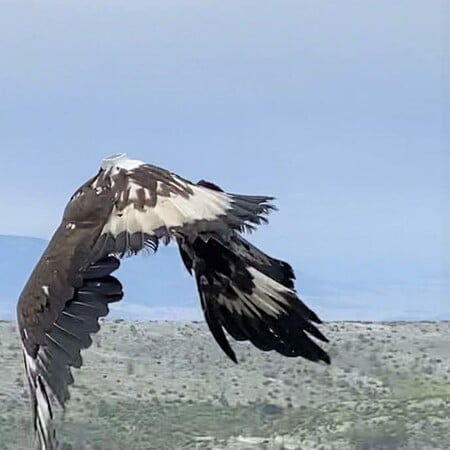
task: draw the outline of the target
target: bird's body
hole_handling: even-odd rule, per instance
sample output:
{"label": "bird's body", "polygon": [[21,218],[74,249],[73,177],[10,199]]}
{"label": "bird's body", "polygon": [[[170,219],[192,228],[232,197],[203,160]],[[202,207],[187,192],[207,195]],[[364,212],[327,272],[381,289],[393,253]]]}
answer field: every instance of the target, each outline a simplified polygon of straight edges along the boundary
{"label": "bird's body", "polygon": [[177,241],[184,265],[195,278],[205,319],[214,337],[222,349],[233,361],[237,361],[224,330],[236,340],[249,340],[262,351],[274,350],[286,356],[301,356],[310,360],[329,362],[329,357],[310,336],[327,341],[314,323],[320,323],[319,317],[298,298],[294,288],[294,274],[289,264],[266,255],[243,238],[241,234],[266,221],[265,215],[272,209],[271,197],[228,194],[212,183],[203,180],[195,184],[166,170],[130,159],[123,154],[103,159],[99,172],[76,191],[65,208],[62,221],[26,284],[18,301],[17,314],[26,372],[30,389],[35,427],[42,450],[53,450],[58,448],[52,421],[52,395],[63,407],[69,397],[69,385],[74,382],[70,368],[82,366],[81,350],[92,345],[90,334],[99,331],[98,318],[108,314],[108,303],[123,299],[121,283],[111,274],[119,267],[121,258],[151,248],[156,251],[160,242]]}

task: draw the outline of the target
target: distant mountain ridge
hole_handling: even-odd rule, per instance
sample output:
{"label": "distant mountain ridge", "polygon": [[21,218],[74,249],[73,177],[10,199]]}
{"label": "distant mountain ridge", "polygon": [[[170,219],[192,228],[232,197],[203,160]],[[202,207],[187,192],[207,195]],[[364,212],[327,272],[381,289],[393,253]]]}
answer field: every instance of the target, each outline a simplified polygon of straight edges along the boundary
{"label": "distant mountain ridge", "polygon": [[[111,307],[111,316],[132,319],[147,318],[162,319],[197,320],[202,318],[194,281],[184,267],[176,247],[170,245],[166,247],[161,247],[156,254],[141,254],[123,260],[120,268],[116,273],[124,287],[125,299]],[[0,297],[0,319],[13,320],[15,316],[15,305],[18,297],[26,281],[49,241],[43,239],[24,236],[0,235],[0,251],[3,257],[0,261],[0,275],[3,287]],[[302,277],[302,288],[300,292],[318,295],[330,289],[336,289],[336,286],[313,278]]]}
{"label": "distant mountain ridge", "polygon": [[[182,265],[177,249],[170,246],[166,248],[160,248],[156,255],[150,254],[144,254],[124,259],[119,270],[115,273],[123,284],[126,296],[123,301],[113,306],[111,315],[129,318],[137,318],[142,317],[143,310],[138,307],[156,307],[156,318],[172,314],[179,308],[183,318],[189,316],[188,311],[192,309],[192,318],[199,318],[195,311],[197,307],[197,302],[194,284],[189,275]],[[0,251],[3,256],[0,261],[0,276],[3,288],[0,294],[0,319],[11,320],[15,318],[15,304],[26,281],[47,245],[47,240],[32,237],[0,235]],[[129,307],[129,312],[124,304],[125,300]]]}
{"label": "distant mountain ridge", "polygon": [[[450,283],[443,280],[419,280],[411,284],[352,283],[353,284],[327,280],[296,270],[297,279],[296,286],[301,298],[325,320],[446,320],[450,319]],[[111,306],[110,318],[121,318],[129,320],[176,320],[180,321],[203,320],[194,281],[183,266],[177,247],[170,245],[166,247],[161,246],[156,254],[142,254],[124,259],[119,270],[115,273],[123,284],[125,295],[123,300]],[[16,301],[26,281],[45,248],[47,244],[47,240],[26,236],[0,235],[0,279],[2,288],[0,292],[0,320],[15,320]]]}

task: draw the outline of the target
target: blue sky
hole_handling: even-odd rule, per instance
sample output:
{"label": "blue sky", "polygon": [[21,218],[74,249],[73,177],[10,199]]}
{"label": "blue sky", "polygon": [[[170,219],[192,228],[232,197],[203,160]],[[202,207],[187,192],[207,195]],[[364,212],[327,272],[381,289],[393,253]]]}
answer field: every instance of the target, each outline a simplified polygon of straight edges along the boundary
{"label": "blue sky", "polygon": [[[259,230],[251,239],[271,253],[292,262],[299,273],[355,285],[355,293],[332,299],[338,304],[374,303],[380,295],[406,305],[422,305],[432,296],[437,305],[450,295],[449,181],[449,63],[449,8],[444,1],[264,1],[144,1],[100,0],[19,2],[4,0],[0,7],[0,139],[2,162],[0,193],[3,210],[0,233],[48,238],[56,227],[65,203],[75,188],[96,171],[102,157],[119,152],[163,166],[194,180],[208,178],[232,192],[276,195],[279,211],[272,215],[270,225]],[[370,300],[357,291],[362,285],[383,289]]]}

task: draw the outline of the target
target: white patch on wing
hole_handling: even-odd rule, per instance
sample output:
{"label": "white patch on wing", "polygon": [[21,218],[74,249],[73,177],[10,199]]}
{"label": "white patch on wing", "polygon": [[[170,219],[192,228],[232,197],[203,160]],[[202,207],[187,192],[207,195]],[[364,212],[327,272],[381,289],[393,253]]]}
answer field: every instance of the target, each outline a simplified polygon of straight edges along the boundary
{"label": "white patch on wing", "polygon": [[29,355],[24,347],[23,348],[24,360],[27,378],[29,383],[30,393],[35,403],[34,417],[33,418],[37,432],[40,441],[40,445],[43,450],[53,449],[55,444],[54,437],[52,434],[53,427],[52,422],[52,413],[48,395],[46,391],[46,386],[42,376],[39,373],[39,369],[36,363],[36,360]]}
{"label": "white patch on wing", "polygon": [[[255,301],[252,302],[257,306],[259,306],[269,314],[277,316],[285,311],[283,307],[279,304],[286,304],[285,295],[288,294],[295,295],[295,292],[291,289],[284,286],[252,267],[249,267],[248,270],[252,276],[255,287],[252,297],[255,297]],[[276,298],[277,302],[273,301],[272,298]]]}
{"label": "white patch on wing", "polygon": [[48,298],[49,295],[49,286],[45,285],[44,286],[43,284],[42,289],[44,293]]}
{"label": "white patch on wing", "polygon": [[285,296],[290,294],[295,295],[294,291],[280,284],[252,267],[246,267],[253,279],[254,287],[251,294],[245,293],[234,284],[234,290],[238,296],[238,300],[234,299],[228,299],[225,295],[219,294],[217,301],[225,306],[230,312],[241,316],[256,317],[261,318],[263,312],[277,318],[286,311],[282,304],[288,305]]}
{"label": "white patch on wing", "polygon": [[36,386],[37,416],[42,426],[37,429],[42,428],[42,432],[44,436],[43,442],[46,442],[50,440],[51,417],[51,413],[50,406],[48,402],[48,398],[42,388],[43,381],[41,377],[41,383],[37,382]]}
{"label": "white patch on wing", "polygon": [[[115,236],[124,231],[131,233],[142,232],[151,235],[159,228],[165,227],[169,229],[202,220],[214,220],[231,208],[231,198],[225,193],[194,185],[186,182],[173,175],[174,179],[183,184],[193,191],[193,194],[186,197],[171,193],[170,197],[158,196],[155,207],[144,206],[144,210],[136,209],[135,204],[138,200],[137,191],[144,189],[136,183],[128,182],[130,204],[120,211],[114,208],[111,218],[103,228],[102,233],[110,233]],[[150,192],[144,188],[146,198],[150,198]]]}
{"label": "white patch on wing", "polygon": [[23,346],[23,351],[25,358],[25,363],[27,371],[27,373],[32,373],[29,371],[36,371],[37,369],[36,363],[35,359],[30,356],[27,352]]}
{"label": "white patch on wing", "polygon": [[248,270],[252,276],[254,280],[255,285],[259,287],[263,291],[269,295],[276,296],[283,293],[295,293],[292,289],[286,287],[269,277],[264,274],[253,267],[248,267]]}

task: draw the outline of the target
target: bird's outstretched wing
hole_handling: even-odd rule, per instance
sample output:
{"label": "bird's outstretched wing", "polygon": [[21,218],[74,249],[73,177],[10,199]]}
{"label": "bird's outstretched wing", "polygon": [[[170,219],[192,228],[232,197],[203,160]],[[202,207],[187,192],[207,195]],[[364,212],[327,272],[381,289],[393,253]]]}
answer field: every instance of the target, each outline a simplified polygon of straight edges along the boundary
{"label": "bird's outstretched wing", "polygon": [[[195,278],[203,312],[210,330],[218,344],[231,360],[237,363],[237,358],[229,343],[224,330],[236,340],[252,342],[259,349],[265,351],[274,350],[287,357],[302,357],[312,361],[322,361],[330,365],[330,357],[313,339],[329,342],[316,325],[321,323],[319,317],[298,298],[294,285],[295,274],[291,266],[286,262],[270,257],[246,240],[236,230],[227,236],[214,232],[187,236],[181,235],[176,237],[182,259],[187,269]],[[216,185],[203,180],[198,183],[220,192],[224,192]]]}
{"label": "bird's outstretched wing", "polygon": [[272,197],[235,195],[216,190],[210,183],[195,184],[167,170],[136,160],[129,159],[126,155],[122,154],[103,160],[102,168],[98,175],[90,181],[90,186],[97,191],[110,191],[114,200],[114,207],[101,233],[95,249],[101,255],[115,253],[121,256],[136,253],[146,247],[157,249],[160,240],[166,243],[172,238],[180,233],[184,235],[195,235],[212,230],[227,236],[232,230],[249,231],[259,224],[268,220],[264,217],[274,207],[271,203]]}
{"label": "bird's outstretched wing", "polygon": [[80,367],[82,363],[80,351],[90,346],[91,342],[90,334],[97,332],[99,328],[98,318],[107,315],[109,302],[120,300],[123,294],[121,284],[110,274],[119,267],[119,259],[112,257],[107,257],[97,261],[90,260],[90,254],[113,205],[107,195],[97,193],[89,188],[83,188],[74,199],[70,201],[65,209],[61,225],[57,229],[26,283],[17,303],[18,326],[23,349],[24,361],[30,392],[35,430],[38,436],[42,450],[55,450],[57,445],[52,422],[52,396],[63,406],[69,397],[68,386],[74,381],[69,367]]}
{"label": "bird's outstretched wing", "polygon": [[[34,425],[42,450],[53,450],[58,448],[53,424],[52,397],[55,397],[60,405],[64,406],[69,397],[69,387],[74,381],[70,367],[78,368],[82,366],[81,350],[89,347],[92,343],[91,335],[99,331],[98,318],[108,315],[108,304],[121,299],[123,295],[121,283],[110,274],[119,267],[119,260],[111,256],[90,265],[80,273],[75,287],[71,285],[68,277],[64,287],[59,290],[48,281],[47,277],[40,278],[40,272],[30,278],[31,282],[24,291],[18,306],[19,323],[23,347],[24,362],[30,391]],[[65,301],[55,320],[49,319],[51,315],[51,305],[61,303],[61,299]],[[30,304],[27,300],[28,295],[32,297],[37,307],[30,311]],[[48,252],[44,253],[43,258],[51,257],[51,246]]]}
{"label": "bird's outstretched wing", "polygon": [[294,287],[294,272],[289,264],[266,255],[235,232],[230,239],[223,241],[219,235],[211,234],[207,240],[199,236],[192,240],[178,238],[180,252],[187,269],[195,278],[205,319],[215,339],[225,353],[236,363],[237,359],[226,337],[224,329],[235,339],[241,341],[248,340],[261,350],[265,351],[274,350],[285,356],[292,357],[300,356],[312,361],[323,361],[329,365],[330,359],[327,353],[314,341],[313,337],[324,342],[329,342],[315,324],[321,323],[319,317],[299,299]]}

